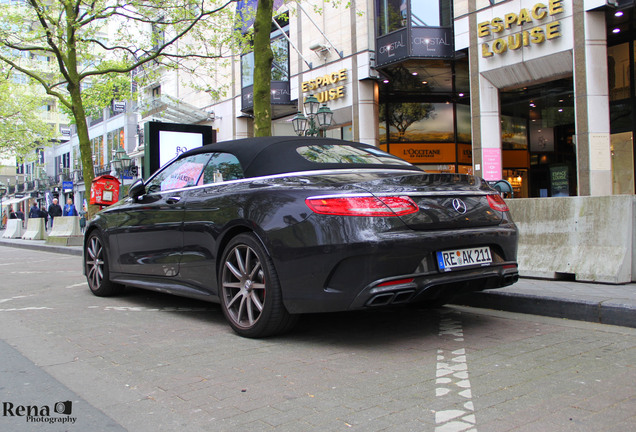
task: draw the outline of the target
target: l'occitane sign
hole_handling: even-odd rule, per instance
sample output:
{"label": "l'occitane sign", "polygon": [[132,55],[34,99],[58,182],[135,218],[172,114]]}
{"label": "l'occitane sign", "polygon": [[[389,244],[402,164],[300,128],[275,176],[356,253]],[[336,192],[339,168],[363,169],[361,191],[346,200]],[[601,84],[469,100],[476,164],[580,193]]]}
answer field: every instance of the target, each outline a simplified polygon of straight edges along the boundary
{"label": "l'occitane sign", "polygon": [[515,30],[526,24],[537,24],[533,28],[511,34],[506,37],[501,37],[489,42],[481,43],[481,53],[484,58],[503,53],[509,49],[514,50],[533,44],[538,44],[562,36],[560,29],[560,21],[552,21],[542,26],[542,21],[548,17],[564,13],[563,0],[549,0],[547,4],[537,3],[529,8],[523,8],[517,13],[506,13],[503,18],[499,17],[478,24],[478,37],[481,38],[502,33],[507,30]]}

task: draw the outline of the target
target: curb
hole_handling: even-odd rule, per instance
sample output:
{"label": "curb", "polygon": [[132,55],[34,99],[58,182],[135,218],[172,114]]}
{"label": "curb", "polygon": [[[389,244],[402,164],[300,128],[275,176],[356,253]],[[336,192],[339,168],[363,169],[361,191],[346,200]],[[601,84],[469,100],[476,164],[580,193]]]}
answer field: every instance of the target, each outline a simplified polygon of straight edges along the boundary
{"label": "curb", "polygon": [[81,247],[74,247],[62,246],[50,245],[43,243],[29,243],[35,241],[17,241],[13,242],[13,241],[0,240],[0,245],[3,246],[19,248],[23,249],[36,250],[44,252],[58,253],[77,256],[82,256],[82,251]]}
{"label": "curb", "polygon": [[599,302],[580,300],[576,301],[553,297],[541,297],[516,293],[498,292],[493,290],[463,295],[454,299],[453,303],[459,305],[536,315],[575,320],[604,324],[636,328],[636,309],[634,305],[621,303],[609,300],[604,300]]}

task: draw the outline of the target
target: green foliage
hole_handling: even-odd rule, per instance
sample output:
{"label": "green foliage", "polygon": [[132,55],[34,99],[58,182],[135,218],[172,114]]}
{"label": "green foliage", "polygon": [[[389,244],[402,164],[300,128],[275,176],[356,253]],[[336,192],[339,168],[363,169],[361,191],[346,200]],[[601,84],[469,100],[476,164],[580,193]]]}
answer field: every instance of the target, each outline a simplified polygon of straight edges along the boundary
{"label": "green foliage", "polygon": [[41,146],[46,144],[56,136],[53,126],[44,121],[41,117],[47,113],[43,109],[43,102],[41,93],[38,88],[28,84],[16,84],[10,79],[0,80],[0,152],[16,156],[20,159],[34,155],[33,149],[37,146]]}
{"label": "green foliage", "polygon": [[96,113],[113,99],[130,95],[132,74],[140,87],[154,79],[159,71],[168,68],[178,68],[200,75],[202,80],[194,83],[218,93],[224,76],[215,81],[214,64],[210,59],[220,59],[230,56],[234,47],[233,25],[235,0],[30,0],[23,2],[0,2],[0,63],[39,84],[46,94],[57,99],[70,115],[76,125],[85,183],[89,185],[94,177],[91,147],[88,132],[87,116]]}

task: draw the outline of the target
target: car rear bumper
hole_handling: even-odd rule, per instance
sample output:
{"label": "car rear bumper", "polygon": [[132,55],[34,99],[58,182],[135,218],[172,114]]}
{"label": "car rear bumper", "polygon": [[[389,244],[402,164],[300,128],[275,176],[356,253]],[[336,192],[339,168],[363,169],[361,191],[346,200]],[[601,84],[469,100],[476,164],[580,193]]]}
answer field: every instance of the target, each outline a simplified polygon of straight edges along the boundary
{"label": "car rear bumper", "polygon": [[[290,313],[332,312],[385,306],[394,304],[447,299],[456,294],[506,286],[516,282],[518,275],[516,259],[517,245],[517,230],[513,223],[503,225],[474,229],[427,232],[399,231],[379,233],[372,239],[367,231],[363,239],[354,231],[338,230],[347,234],[341,239],[334,230],[326,243],[314,247],[281,248],[286,254],[272,254],[282,288],[284,304]],[[436,254],[439,250],[459,249],[474,246],[489,246],[494,258],[492,264],[445,272],[438,268]],[[407,279],[407,283],[391,284],[390,281],[401,281]]]}
{"label": "car rear bumper", "polygon": [[[357,309],[400,304],[443,300],[445,302],[458,294],[502,287],[515,283],[519,277],[516,263],[505,263],[507,264],[457,272],[452,274],[408,275],[403,278],[395,279],[398,283],[392,284],[388,281],[378,281],[362,290],[351,304],[349,309]],[[411,279],[411,282],[401,283],[398,282]]]}

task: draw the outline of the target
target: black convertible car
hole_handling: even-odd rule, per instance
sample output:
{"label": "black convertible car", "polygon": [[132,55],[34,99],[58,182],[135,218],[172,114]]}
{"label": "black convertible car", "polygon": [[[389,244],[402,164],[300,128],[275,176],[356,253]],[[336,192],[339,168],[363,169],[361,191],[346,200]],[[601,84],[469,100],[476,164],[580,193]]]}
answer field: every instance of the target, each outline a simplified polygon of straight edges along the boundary
{"label": "black convertible car", "polygon": [[295,322],[298,314],[350,310],[419,302],[442,305],[458,293],[508,286],[517,280],[517,229],[502,198],[483,179],[465,174],[428,174],[405,161],[364,144],[322,138],[272,137],[213,143],[182,154],[143,183],[140,179],[130,187],[129,197],[98,213],[87,225],[84,246],[84,269],[91,291],[98,296],[116,295],[126,285],[221,303],[226,318],[237,333],[249,337],[262,337],[287,331]]}

